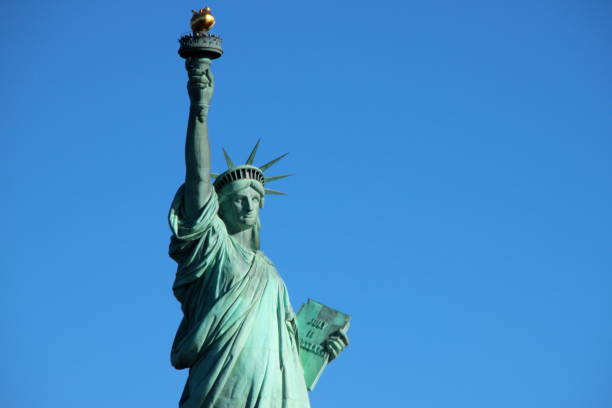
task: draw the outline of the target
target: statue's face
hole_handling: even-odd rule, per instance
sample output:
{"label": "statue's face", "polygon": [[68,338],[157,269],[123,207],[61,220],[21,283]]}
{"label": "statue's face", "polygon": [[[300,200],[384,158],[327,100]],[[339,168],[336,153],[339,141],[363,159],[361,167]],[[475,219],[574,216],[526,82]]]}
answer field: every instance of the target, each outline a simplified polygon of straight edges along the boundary
{"label": "statue's face", "polygon": [[244,230],[253,227],[257,222],[260,205],[261,195],[252,187],[248,187],[233,194],[222,202],[222,217],[225,222],[228,229],[231,233]]}

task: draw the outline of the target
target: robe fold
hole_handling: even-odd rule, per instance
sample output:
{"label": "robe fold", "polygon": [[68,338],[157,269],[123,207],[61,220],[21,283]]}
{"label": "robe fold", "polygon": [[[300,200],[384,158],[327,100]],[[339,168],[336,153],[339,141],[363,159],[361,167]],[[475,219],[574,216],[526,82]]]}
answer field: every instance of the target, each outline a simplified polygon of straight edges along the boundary
{"label": "robe fold", "polygon": [[178,369],[189,368],[189,375],[179,404],[181,408],[306,408],[310,407],[298,350],[297,325],[286,287],[273,264],[261,251],[251,251],[244,248],[229,235],[223,222],[218,216],[218,200],[214,189],[195,222],[188,223],[183,216],[183,186],[177,192],[170,209],[169,218],[172,235],[169,254],[179,264],[172,290],[181,305],[183,316],[171,350],[171,363]]}

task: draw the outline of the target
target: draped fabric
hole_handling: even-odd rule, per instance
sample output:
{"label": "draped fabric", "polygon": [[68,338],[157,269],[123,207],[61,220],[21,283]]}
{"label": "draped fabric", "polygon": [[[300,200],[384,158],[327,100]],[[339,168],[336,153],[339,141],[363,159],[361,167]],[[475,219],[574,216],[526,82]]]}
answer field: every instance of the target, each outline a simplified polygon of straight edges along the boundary
{"label": "draped fabric", "polygon": [[177,192],[170,210],[169,219],[172,235],[169,254],[178,264],[173,290],[181,305],[183,317],[176,334],[171,353],[172,365],[178,369],[189,368],[189,375],[179,404],[181,408],[305,408],[310,407],[298,351],[297,326],[286,288],[273,263],[260,251],[251,251],[244,248],[229,235],[223,222],[218,216],[218,200],[214,190],[195,222],[189,223],[182,216],[183,192],[182,186]]}

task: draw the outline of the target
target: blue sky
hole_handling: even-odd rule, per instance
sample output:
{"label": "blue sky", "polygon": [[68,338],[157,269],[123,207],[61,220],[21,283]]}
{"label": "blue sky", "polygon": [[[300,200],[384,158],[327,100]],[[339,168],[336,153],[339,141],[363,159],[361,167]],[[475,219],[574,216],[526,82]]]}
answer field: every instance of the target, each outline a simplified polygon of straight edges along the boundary
{"label": "blue sky", "polygon": [[[324,374],[311,397],[313,407],[601,408],[612,406],[612,251],[612,196],[610,188],[612,143],[612,4],[604,1],[500,1],[354,2],[211,1],[226,54],[213,64],[217,85],[209,120],[215,170],[223,170],[222,145],[236,161],[245,159],[256,140],[261,137],[260,164],[288,150],[291,154],[274,168],[272,174],[295,173],[295,177],[274,184],[289,196],[268,198],[262,213],[262,249],[276,264],[289,289],[295,310],[310,297],[352,315],[351,346]],[[0,162],[5,232],[0,235],[3,326],[0,404],[4,407],[81,407],[176,406],[187,373],[171,369],[168,353],[181,313],[170,291],[176,265],[167,256],[169,233],[166,217],[171,198],[183,177],[183,145],[187,111],[186,77],[175,39],[188,30],[189,10],[206,5],[183,1],[40,2],[24,0],[3,2],[1,85]]]}

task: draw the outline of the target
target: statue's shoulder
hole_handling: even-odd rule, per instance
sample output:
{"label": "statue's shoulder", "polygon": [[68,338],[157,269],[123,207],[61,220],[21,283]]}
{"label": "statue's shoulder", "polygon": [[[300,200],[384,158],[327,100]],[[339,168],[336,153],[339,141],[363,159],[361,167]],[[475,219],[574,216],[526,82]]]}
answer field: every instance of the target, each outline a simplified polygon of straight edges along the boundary
{"label": "statue's shoulder", "polygon": [[262,260],[270,266],[274,268],[275,268],[275,266],[273,262],[260,250],[259,249],[256,253],[256,256],[261,257]]}

